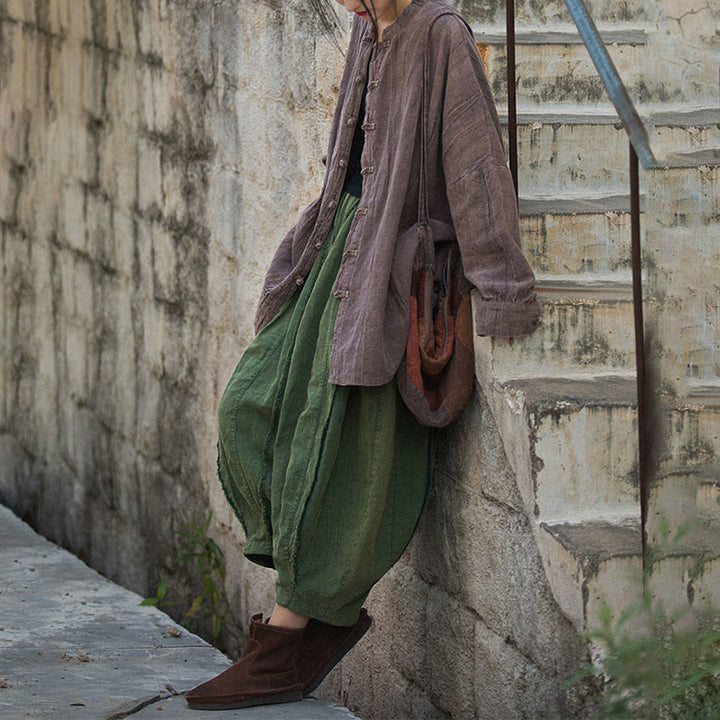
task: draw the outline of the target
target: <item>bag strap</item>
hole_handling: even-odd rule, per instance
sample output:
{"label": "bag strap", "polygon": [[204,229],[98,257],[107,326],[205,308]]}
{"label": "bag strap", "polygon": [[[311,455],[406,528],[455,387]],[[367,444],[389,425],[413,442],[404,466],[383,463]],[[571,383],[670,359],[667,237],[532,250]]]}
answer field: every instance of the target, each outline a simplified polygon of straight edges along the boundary
{"label": "bag strap", "polygon": [[427,134],[428,118],[427,97],[430,78],[429,57],[428,49],[431,30],[436,21],[447,15],[452,15],[459,18],[472,34],[471,29],[467,22],[454,11],[445,11],[434,17],[427,29],[423,53],[423,74],[421,96],[421,114],[420,118],[421,134],[420,180],[418,198],[418,220],[417,225],[420,242],[424,249],[424,260],[423,267],[427,270],[433,270],[435,263],[435,252],[432,234],[429,223],[429,210],[427,192],[428,183],[427,172],[427,157],[428,139]]}

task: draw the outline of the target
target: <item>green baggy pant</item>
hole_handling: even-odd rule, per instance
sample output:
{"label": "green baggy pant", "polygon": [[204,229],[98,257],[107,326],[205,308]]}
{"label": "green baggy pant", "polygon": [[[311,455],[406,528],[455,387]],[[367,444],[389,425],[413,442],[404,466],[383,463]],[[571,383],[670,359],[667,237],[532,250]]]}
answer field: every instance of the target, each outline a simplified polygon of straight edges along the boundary
{"label": "green baggy pant", "polygon": [[277,569],[276,602],[292,610],[335,625],[353,625],[370,588],[395,563],[411,539],[423,509],[431,475],[431,431],[419,424],[400,399],[395,381],[376,387],[344,387],[328,383],[333,331],[339,301],[332,291],[358,200],[347,192],[342,197],[333,224],[320,255],[304,284],[247,348],[229,382],[219,406],[218,474],[227,498],[247,534],[244,554],[255,563]]}

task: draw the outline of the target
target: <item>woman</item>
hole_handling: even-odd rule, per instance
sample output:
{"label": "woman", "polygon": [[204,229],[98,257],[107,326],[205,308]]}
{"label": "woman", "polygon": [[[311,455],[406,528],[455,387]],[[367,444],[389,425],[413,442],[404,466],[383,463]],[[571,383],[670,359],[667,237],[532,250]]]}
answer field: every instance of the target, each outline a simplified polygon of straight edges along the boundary
{"label": "woman", "polygon": [[444,0],[336,0],[358,18],[353,27],[330,136],[326,176],[320,197],[308,207],[277,249],[265,281],[255,320],[257,335],[234,372],[219,406],[218,473],[231,506],[242,522],[247,538],[244,554],[252,561],[277,570],[276,604],[268,621],[254,615],[243,656],[229,670],[187,693],[188,705],[202,710],[298,700],[310,693],[372,623],[362,604],[373,584],[395,563],[413,535],[425,501],[431,474],[431,430],[420,425],[400,400],[394,377],[402,360],[408,334],[411,273],[418,249],[417,224],[421,149],[420,114],[426,112],[427,201],[431,220],[456,232],[466,279],[475,287],[476,331],[481,335],[516,336],[530,332],[538,323],[539,307],[532,291],[534,276],[520,250],[516,200],[490,90],[476,46],[465,22]]}

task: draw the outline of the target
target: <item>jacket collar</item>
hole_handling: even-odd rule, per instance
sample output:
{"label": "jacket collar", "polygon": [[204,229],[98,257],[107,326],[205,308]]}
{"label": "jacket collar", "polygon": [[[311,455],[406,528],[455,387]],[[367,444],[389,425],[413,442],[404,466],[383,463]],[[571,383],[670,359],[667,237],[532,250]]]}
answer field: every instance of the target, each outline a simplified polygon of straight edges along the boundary
{"label": "jacket collar", "polygon": [[[427,0],[413,0],[403,11],[394,22],[383,31],[382,40],[383,43],[388,42],[404,28],[420,10],[422,6],[426,4]],[[374,29],[369,29],[369,37],[375,39],[375,34]]]}

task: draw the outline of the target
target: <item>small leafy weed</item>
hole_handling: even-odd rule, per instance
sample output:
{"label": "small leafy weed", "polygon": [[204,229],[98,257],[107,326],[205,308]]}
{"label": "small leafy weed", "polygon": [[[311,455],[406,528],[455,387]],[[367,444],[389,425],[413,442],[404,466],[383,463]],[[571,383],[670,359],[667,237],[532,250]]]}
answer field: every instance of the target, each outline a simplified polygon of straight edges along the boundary
{"label": "small leafy weed", "polygon": [[[209,615],[212,627],[213,642],[217,641],[222,628],[222,621],[219,610],[223,600],[225,573],[225,560],[223,551],[219,546],[208,534],[212,519],[212,511],[202,525],[191,523],[184,524],[175,534],[181,541],[174,557],[176,563],[194,563],[202,577],[202,592],[194,597],[189,607],[182,611],[181,625],[192,631],[197,630],[201,613]],[[156,607],[166,610],[174,609],[177,603],[167,598],[170,593],[168,577],[162,576],[154,595],[143,600],[139,605]]]}

